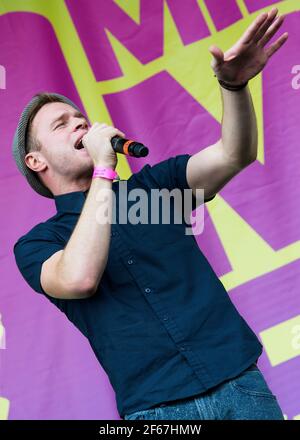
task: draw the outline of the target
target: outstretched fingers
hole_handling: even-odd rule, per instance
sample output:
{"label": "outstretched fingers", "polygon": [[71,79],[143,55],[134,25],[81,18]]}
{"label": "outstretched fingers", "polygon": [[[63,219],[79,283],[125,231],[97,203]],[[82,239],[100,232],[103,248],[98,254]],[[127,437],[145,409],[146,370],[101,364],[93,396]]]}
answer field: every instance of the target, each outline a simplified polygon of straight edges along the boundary
{"label": "outstretched fingers", "polygon": [[280,37],[276,40],[276,42],[271,45],[266,49],[266,53],[268,57],[269,58],[283,46],[283,44],[287,41],[288,37],[288,33],[286,32]]}
{"label": "outstretched fingers", "polygon": [[259,30],[261,26],[265,21],[267,19],[268,15],[267,13],[261,13],[254,21],[246,30],[238,42],[244,44],[248,44],[252,41]]}
{"label": "outstretched fingers", "polygon": [[253,38],[254,42],[258,42],[265,34],[268,29],[275,20],[278,12],[278,10],[276,7],[269,12],[267,17],[265,21],[262,24]]}
{"label": "outstretched fingers", "polygon": [[260,47],[264,47],[271,39],[276,33],[282,25],[285,17],[282,15],[283,16],[278,16],[271,26],[270,26],[268,30],[260,40],[258,43],[258,44]]}

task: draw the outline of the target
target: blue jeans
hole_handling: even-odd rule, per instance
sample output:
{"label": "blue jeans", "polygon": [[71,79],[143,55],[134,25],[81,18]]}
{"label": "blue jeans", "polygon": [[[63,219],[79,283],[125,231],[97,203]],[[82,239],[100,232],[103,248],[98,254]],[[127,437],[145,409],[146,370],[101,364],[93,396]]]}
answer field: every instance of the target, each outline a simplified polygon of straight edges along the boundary
{"label": "blue jeans", "polygon": [[146,410],[137,411],[124,416],[124,420],[284,420],[284,417],[275,395],[270,390],[261,372],[255,363],[252,365],[235,378],[228,380],[217,386],[205,392],[195,396],[171,402],[167,402]]}

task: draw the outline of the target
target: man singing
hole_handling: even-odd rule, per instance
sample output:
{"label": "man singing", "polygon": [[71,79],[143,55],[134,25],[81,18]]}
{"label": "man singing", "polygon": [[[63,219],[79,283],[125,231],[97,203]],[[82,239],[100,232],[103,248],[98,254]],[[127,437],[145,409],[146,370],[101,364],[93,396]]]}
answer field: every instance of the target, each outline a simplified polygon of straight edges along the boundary
{"label": "man singing", "polygon": [[[126,133],[104,123],[94,123],[90,128],[86,118],[72,101],[59,94],[41,93],[34,96],[21,115],[13,142],[13,154],[18,167],[34,190],[41,195],[55,200],[57,213],[46,221],[38,224],[16,242],[14,252],[18,268],[32,289],[43,294],[62,311],[88,339],[115,392],[119,415],[125,419],[172,420],[245,419],[284,419],[276,397],[269,388],[256,363],[262,352],[262,344],[235,308],[222,284],[199,248],[194,236],[185,234],[185,224],[140,223],[120,222],[121,208],[115,210],[114,197],[119,201],[122,181],[116,179],[117,156],[111,145],[112,136],[118,135],[124,138]],[[181,154],[151,166],[147,164],[126,181],[128,191],[142,188],[149,197],[152,190],[192,190],[194,206],[198,189],[204,189],[204,202],[213,199],[226,183],[257,158],[257,126],[248,81],[262,71],[270,58],[288,39],[286,32],[266,48],[285,20],[274,8],[268,13],[260,14],[233,47],[224,53],[214,45],[209,49],[213,57],[212,68],[221,90],[223,106],[222,135],[220,140],[193,155]],[[100,195],[106,193],[106,206],[110,215],[114,212],[117,221],[99,222],[99,210],[104,204]]]}

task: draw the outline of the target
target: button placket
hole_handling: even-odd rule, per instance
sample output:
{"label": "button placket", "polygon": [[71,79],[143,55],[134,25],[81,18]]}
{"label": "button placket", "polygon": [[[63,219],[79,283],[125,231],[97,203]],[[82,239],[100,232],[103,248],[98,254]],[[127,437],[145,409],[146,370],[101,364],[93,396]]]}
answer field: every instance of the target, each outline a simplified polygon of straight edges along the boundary
{"label": "button placket", "polygon": [[179,351],[188,359],[192,367],[192,368],[199,367],[199,360],[194,359],[193,353],[188,347],[181,345],[179,341],[183,341],[184,338],[175,322],[170,317],[166,308],[162,306],[161,302],[159,300],[159,295],[155,295],[156,301],[158,302],[153,302],[154,296],[153,297],[154,291],[153,287],[150,288],[147,284],[147,278],[141,269],[135,264],[136,262],[134,257],[123,241],[119,233],[113,234],[118,236],[114,244],[117,244],[122,258],[127,267],[130,266],[130,271],[136,276],[141,289],[149,300],[149,304],[153,309],[172,338]]}

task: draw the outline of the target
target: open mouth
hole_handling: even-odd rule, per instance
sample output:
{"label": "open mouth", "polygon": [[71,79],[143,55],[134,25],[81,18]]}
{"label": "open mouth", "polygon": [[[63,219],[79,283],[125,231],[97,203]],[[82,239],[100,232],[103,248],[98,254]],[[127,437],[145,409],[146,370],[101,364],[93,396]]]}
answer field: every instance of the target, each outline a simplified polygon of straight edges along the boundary
{"label": "open mouth", "polygon": [[83,146],[81,139],[77,144],[75,144],[74,148],[78,150],[83,149],[84,148],[84,144]]}

